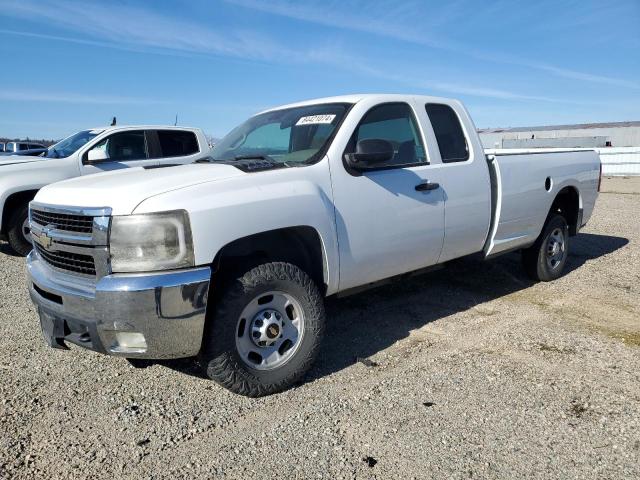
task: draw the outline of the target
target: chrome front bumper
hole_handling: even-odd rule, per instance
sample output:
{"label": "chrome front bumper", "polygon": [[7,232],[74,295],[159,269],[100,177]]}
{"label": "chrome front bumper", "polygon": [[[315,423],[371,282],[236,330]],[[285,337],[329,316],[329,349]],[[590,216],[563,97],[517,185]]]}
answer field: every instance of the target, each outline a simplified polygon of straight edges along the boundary
{"label": "chrome front bumper", "polygon": [[206,267],[170,272],[147,274],[113,274],[105,276],[95,283],[51,269],[32,251],[27,258],[30,295],[39,312],[42,331],[48,344],[55,348],[67,348],[65,342],[70,342],[101,353],[134,358],[159,359],[186,357],[196,355],[200,350],[204,326],[211,269]]}

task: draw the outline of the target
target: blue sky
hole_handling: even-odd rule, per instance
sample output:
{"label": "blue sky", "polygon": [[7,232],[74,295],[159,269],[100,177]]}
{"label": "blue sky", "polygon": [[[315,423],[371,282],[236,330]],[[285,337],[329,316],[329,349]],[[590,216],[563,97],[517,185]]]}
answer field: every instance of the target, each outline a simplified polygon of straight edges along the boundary
{"label": "blue sky", "polygon": [[255,112],[271,106],[309,98],[359,92],[416,93],[459,98],[466,103],[478,127],[515,126],[583,122],[640,120],[640,0],[523,1],[279,0],[166,1],[142,2],[114,0],[102,2],[59,0],[0,0],[0,54],[3,60],[0,81],[0,136],[60,138],[80,129],[107,124],[114,114],[120,123],[173,123],[176,113],[179,124],[197,126],[218,137]]}

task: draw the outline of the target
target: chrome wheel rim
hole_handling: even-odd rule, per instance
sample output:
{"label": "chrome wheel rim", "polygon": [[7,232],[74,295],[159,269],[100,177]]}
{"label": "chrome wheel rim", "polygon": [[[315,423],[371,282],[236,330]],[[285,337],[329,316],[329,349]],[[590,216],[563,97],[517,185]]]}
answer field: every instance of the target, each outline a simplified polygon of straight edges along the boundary
{"label": "chrome wheel rim", "polygon": [[28,217],[23,221],[22,225],[22,229],[21,229],[24,239],[27,243],[31,243],[30,228],[29,219]]}
{"label": "chrome wheel rim", "polygon": [[293,357],[299,348],[304,334],[304,314],[299,302],[290,294],[280,291],[270,291],[256,296],[243,310],[238,321],[236,329],[236,345],[237,351],[242,361],[250,367],[257,370],[271,370],[281,367]]}
{"label": "chrome wheel rim", "polygon": [[547,242],[546,260],[549,267],[553,270],[560,266],[564,258],[566,251],[566,244],[564,232],[561,228],[555,228],[551,233]]}

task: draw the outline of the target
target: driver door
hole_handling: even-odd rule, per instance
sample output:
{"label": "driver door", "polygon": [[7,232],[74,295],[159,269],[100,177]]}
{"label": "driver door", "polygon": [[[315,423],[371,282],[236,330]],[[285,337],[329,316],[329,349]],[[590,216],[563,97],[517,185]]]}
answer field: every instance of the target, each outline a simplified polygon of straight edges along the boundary
{"label": "driver door", "polygon": [[158,159],[149,158],[149,145],[148,136],[144,130],[134,130],[114,133],[103,139],[84,152],[82,159],[81,174],[85,175],[134,167],[153,166],[158,165]]}
{"label": "driver door", "polygon": [[340,257],[340,290],[347,289],[422,268],[437,263],[442,249],[444,234],[444,191],[439,187],[440,177],[428,162],[423,135],[410,104],[400,102],[380,104],[370,109],[363,117],[353,133],[344,153],[353,153],[358,142],[367,139],[379,139],[391,143],[394,148],[394,157],[379,168],[351,172],[344,164],[332,175]]}

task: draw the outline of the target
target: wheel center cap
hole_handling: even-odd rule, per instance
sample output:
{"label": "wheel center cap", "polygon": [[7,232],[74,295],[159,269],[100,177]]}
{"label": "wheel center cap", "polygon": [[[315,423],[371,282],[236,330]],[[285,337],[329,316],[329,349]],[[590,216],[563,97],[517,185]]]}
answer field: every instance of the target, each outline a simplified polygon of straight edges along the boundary
{"label": "wheel center cap", "polygon": [[254,318],[251,325],[251,338],[255,345],[259,347],[269,347],[275,344],[282,336],[283,331],[282,320],[282,314],[276,310],[270,309],[259,312]]}
{"label": "wheel center cap", "polygon": [[273,323],[267,327],[266,332],[267,336],[271,339],[277,338],[279,336],[280,330],[279,326],[277,324]]}

